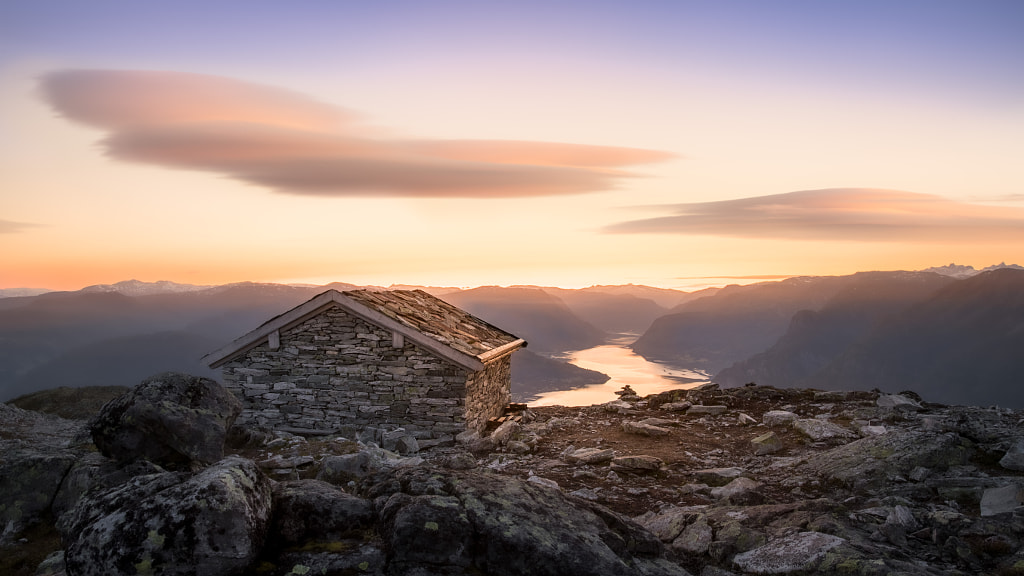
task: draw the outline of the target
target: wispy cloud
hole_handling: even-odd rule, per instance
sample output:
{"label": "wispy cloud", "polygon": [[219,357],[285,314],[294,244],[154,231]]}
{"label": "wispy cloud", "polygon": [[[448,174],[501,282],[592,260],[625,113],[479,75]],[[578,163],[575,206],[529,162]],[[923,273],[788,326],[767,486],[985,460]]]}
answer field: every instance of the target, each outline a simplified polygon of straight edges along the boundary
{"label": "wispy cloud", "polygon": [[40,80],[43,97],[59,113],[72,120],[109,131],[102,143],[108,155],[120,160],[217,173],[285,193],[328,196],[465,197],[486,198],[575,194],[614,189],[623,178],[636,176],[624,167],[672,159],[671,153],[631,148],[523,141],[402,139],[383,137],[361,125],[357,113],[284,90],[221,77],[175,72],[88,70],[67,70],[49,73]]}
{"label": "wispy cloud", "polygon": [[29,229],[38,227],[38,224],[26,223],[4,220],[0,219],[0,234],[10,234],[22,232]]}
{"label": "wispy cloud", "polygon": [[954,201],[935,195],[878,189],[842,188],[804,191],[724,201],[665,205],[660,207],[669,215],[659,217],[621,222],[607,227],[604,231],[612,233],[652,233],[809,240],[957,242],[967,243],[997,240],[1024,239],[1024,209],[991,206]]}

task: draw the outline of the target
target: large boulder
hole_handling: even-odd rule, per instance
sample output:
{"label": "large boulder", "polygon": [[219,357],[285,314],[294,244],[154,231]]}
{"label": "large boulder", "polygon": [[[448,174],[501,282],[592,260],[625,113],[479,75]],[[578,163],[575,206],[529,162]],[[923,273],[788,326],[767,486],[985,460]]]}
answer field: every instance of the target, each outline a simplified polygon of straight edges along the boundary
{"label": "large boulder", "polygon": [[196,462],[207,464],[221,460],[227,432],[241,411],[241,404],[235,397],[218,383],[210,379],[178,373],[168,372],[151,377],[123,395],[107,403],[90,425],[94,442],[103,454],[124,463],[141,457],[168,467]]}
{"label": "large boulder", "polygon": [[920,467],[935,470],[945,470],[953,466],[966,464],[976,449],[971,442],[954,433],[937,433],[915,430],[888,433],[884,435],[863,438],[829,451],[817,453],[808,458],[800,467],[801,472],[816,475],[855,489],[879,489],[891,482],[907,477],[916,468]]}
{"label": "large boulder", "polygon": [[0,545],[16,540],[24,529],[46,520],[52,511],[52,506],[65,476],[74,463],[84,452],[80,441],[84,439],[82,423],[18,408],[0,402],[0,505]]}
{"label": "large boulder", "polygon": [[364,531],[373,527],[376,517],[372,502],[346,493],[338,487],[323,481],[310,479],[281,482],[273,487],[274,508],[271,532],[275,544],[284,547],[309,544],[314,542],[327,543],[361,537]]}
{"label": "large boulder", "polygon": [[20,533],[26,528],[38,522],[51,512],[51,507],[65,476],[74,463],[76,455],[68,451],[43,451],[30,448],[7,452],[0,458],[0,543],[10,540]]}
{"label": "large boulder", "polygon": [[631,574],[684,575],[688,572],[664,559],[664,548],[657,538],[638,525],[598,505],[563,495],[560,491],[509,477],[474,471],[454,471],[420,467],[399,470],[366,480],[361,490],[381,504],[380,520],[389,573],[459,574],[484,573],[496,576],[525,574],[546,575],[622,575]]}
{"label": "large boulder", "polygon": [[180,575],[215,575],[240,573],[254,562],[263,545],[271,513],[271,483],[251,461],[231,456],[193,476],[183,472],[167,472],[138,476],[112,489],[87,493],[60,525],[68,573],[78,576],[110,576],[143,574]]}

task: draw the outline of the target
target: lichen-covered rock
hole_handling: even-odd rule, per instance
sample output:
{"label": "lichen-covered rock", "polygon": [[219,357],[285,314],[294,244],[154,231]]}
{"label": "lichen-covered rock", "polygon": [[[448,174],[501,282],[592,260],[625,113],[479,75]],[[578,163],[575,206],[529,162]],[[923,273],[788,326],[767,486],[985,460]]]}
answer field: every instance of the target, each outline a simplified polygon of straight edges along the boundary
{"label": "lichen-covered rock", "polygon": [[627,433],[645,436],[664,436],[670,434],[670,430],[644,422],[624,422],[622,425],[622,430]]}
{"label": "lichen-covered rock", "polygon": [[876,405],[881,408],[888,409],[910,411],[918,411],[922,410],[921,404],[912,398],[899,394],[880,394],[876,401]]}
{"label": "lichen-covered rock", "polygon": [[694,521],[698,514],[692,511],[676,507],[671,507],[658,513],[649,513],[634,519],[661,541],[665,543],[670,543],[677,538],[684,529]]}
{"label": "lichen-covered rock", "polygon": [[558,491],[509,477],[471,471],[461,472],[418,467],[375,478],[361,488],[367,495],[382,503],[380,515],[389,573],[457,574],[468,573],[487,573],[495,576],[523,574],[549,575],[688,574],[682,568],[664,561],[662,545],[656,538],[634,523],[602,507],[580,499],[569,499]]}
{"label": "lichen-covered rock", "polygon": [[168,576],[234,574],[243,570],[255,560],[264,542],[271,511],[271,484],[251,461],[231,456],[193,476],[183,472],[166,472],[136,477],[110,490],[91,492],[81,500],[61,527],[68,573],[77,576],[105,576],[155,574]]}
{"label": "lichen-covered rock", "polygon": [[782,440],[773,432],[768,432],[751,440],[751,446],[755,455],[763,455],[776,453],[784,448]]}
{"label": "lichen-covered rock", "polygon": [[718,562],[723,562],[732,556],[764,545],[767,539],[762,531],[744,525],[739,521],[729,521],[715,530],[714,539],[709,546],[708,554]]}
{"label": "lichen-covered rock", "polygon": [[723,486],[747,473],[742,468],[736,467],[730,467],[726,468],[713,468],[694,471],[693,474],[697,480],[710,486]]}
{"label": "lichen-covered rock", "polygon": [[826,534],[811,532],[802,532],[771,541],[766,545],[738,554],[734,559],[735,566],[747,573],[758,574],[789,574],[808,570],[813,568],[815,562],[823,558],[828,551],[844,542],[842,538]]}
{"label": "lichen-covered rock", "polygon": [[905,477],[918,466],[935,470],[945,470],[952,466],[966,464],[973,451],[972,443],[954,433],[936,433],[924,431],[893,431],[884,435],[863,438],[831,450],[813,455],[800,467],[800,471],[812,473],[858,489],[880,488],[898,477]]}
{"label": "lichen-covered rock", "polygon": [[635,455],[631,456],[621,456],[613,458],[610,466],[613,471],[628,472],[638,474],[654,473],[660,470],[664,463],[661,459],[647,455]]}
{"label": "lichen-covered rock", "polygon": [[766,411],[762,416],[762,423],[767,426],[772,427],[789,425],[793,422],[798,419],[798,415],[790,411],[776,410]]}
{"label": "lichen-covered rock", "polygon": [[996,515],[1004,513],[1011,512],[1024,504],[1024,489],[1020,486],[1016,484],[1009,484],[999,487],[986,489],[983,494],[980,504],[980,513],[983,517]]}
{"label": "lichen-covered rock", "polygon": [[321,467],[316,479],[339,485],[343,485],[351,481],[355,481],[380,471],[384,465],[368,451],[361,451],[357,453],[325,457],[321,463]]}
{"label": "lichen-covered rock", "polygon": [[826,420],[814,419],[798,419],[793,422],[793,428],[813,441],[818,441],[842,439],[850,439],[857,438],[857,434],[847,429],[832,423]]}
{"label": "lichen-covered rock", "polygon": [[999,461],[1000,466],[1009,470],[1020,471],[1024,471],[1024,439],[1018,439],[1012,444],[1010,448]]}
{"label": "lichen-covered rock", "polygon": [[274,505],[271,527],[272,540],[275,545],[287,546],[312,542],[333,542],[348,538],[359,537],[360,533],[373,525],[376,518],[372,502],[346,493],[334,485],[318,480],[298,480],[276,483],[272,492]]}
{"label": "lichen-covered rock", "polygon": [[701,555],[707,553],[713,540],[713,531],[704,515],[700,515],[697,520],[692,523],[685,528],[676,539],[671,542],[670,549],[678,554]]}
{"label": "lichen-covered rock", "polygon": [[386,573],[385,553],[374,543],[364,543],[357,545],[336,542],[319,545],[306,546],[309,549],[290,550],[283,552],[269,561],[262,561],[254,573],[260,576],[306,576],[339,575],[382,576]]}
{"label": "lichen-covered rock", "polygon": [[761,486],[759,483],[749,478],[741,476],[733,480],[724,486],[718,487],[711,490],[711,496],[726,503],[738,505],[746,505],[759,504],[763,502],[765,498],[758,490]]}
{"label": "lichen-covered rock", "polygon": [[40,521],[43,516],[48,514],[65,476],[74,463],[76,455],[68,451],[43,451],[27,448],[6,453],[0,460],[0,542],[7,541],[29,526]]}
{"label": "lichen-covered rock", "polygon": [[225,439],[229,430],[242,408],[238,400],[228,391],[214,380],[178,373],[168,372],[148,378],[127,393],[107,403],[96,418],[90,424],[93,440],[104,455],[122,462],[144,458],[162,465],[174,466],[194,462],[208,464],[222,459]]}

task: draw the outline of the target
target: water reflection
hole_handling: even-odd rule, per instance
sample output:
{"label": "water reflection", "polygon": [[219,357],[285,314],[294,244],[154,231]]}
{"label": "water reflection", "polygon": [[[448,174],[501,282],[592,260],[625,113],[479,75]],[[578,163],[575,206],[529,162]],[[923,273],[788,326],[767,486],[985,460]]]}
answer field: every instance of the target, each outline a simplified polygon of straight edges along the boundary
{"label": "water reflection", "polygon": [[622,337],[613,344],[600,346],[571,353],[564,358],[576,366],[602,372],[611,377],[606,383],[572,390],[555,391],[542,394],[529,404],[535,406],[563,405],[568,406],[585,406],[604,403],[617,398],[614,393],[627,384],[641,396],[673,389],[692,388],[710,380],[709,375],[699,371],[673,368],[647,360],[625,347],[633,339]]}

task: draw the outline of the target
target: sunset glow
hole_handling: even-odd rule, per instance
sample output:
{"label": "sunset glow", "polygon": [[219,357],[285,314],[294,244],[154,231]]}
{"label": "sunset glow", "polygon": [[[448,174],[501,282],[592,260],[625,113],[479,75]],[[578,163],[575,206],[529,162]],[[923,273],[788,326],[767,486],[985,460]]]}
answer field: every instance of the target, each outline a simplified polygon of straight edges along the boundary
{"label": "sunset glow", "polygon": [[242,2],[142,5],[130,2],[70,3],[43,0],[0,6],[0,287],[74,288],[129,279],[205,284],[246,281],[466,286],[532,284],[572,287],[631,283],[684,289],[792,275],[842,274],[875,269],[921,269],[953,262],[981,267],[1024,258],[1024,4],[1010,0],[829,3],[802,2],[476,3],[314,3],[304,7]]}

